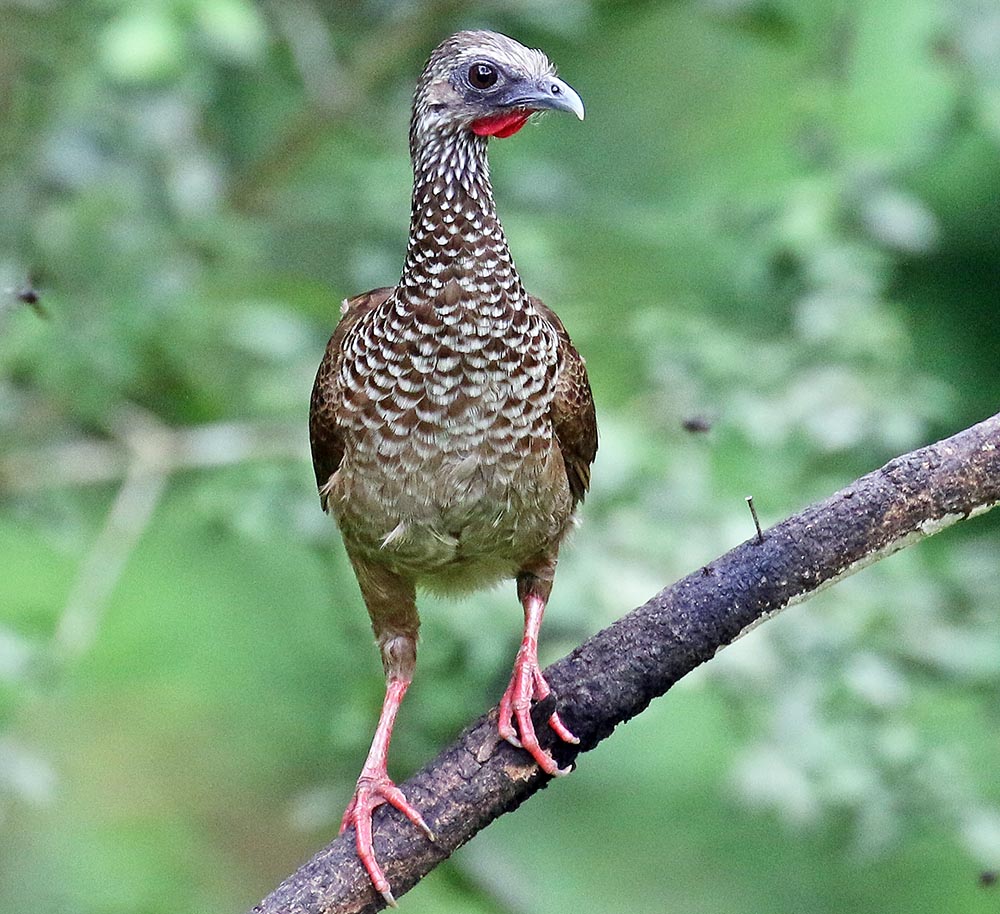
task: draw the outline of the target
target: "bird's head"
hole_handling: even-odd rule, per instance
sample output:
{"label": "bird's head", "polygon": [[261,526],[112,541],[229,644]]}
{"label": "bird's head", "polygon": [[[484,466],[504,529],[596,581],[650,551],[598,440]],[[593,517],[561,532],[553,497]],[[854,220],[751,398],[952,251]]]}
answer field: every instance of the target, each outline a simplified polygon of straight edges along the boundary
{"label": "bird's head", "polygon": [[544,110],[562,110],[584,117],[583,102],[575,90],[555,75],[555,68],[542,51],[528,48],[506,36],[488,31],[462,31],[448,38],[433,51],[418,83],[414,98],[410,145],[414,148],[429,135],[466,130],[481,136],[509,137],[518,131],[533,113]]}

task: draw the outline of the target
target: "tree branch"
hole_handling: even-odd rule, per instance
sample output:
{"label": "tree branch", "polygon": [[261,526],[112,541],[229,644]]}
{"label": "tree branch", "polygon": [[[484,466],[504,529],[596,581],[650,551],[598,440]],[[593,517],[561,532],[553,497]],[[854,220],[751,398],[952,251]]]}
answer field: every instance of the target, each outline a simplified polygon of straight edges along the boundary
{"label": "tree branch", "polygon": [[[551,745],[561,765],[590,749],[720,649],[768,617],[873,562],[965,518],[986,511],[1000,500],[1000,414],[952,437],[896,459],[839,492],[766,531],[762,543],[756,536],[707,566],[672,585],[547,669],[545,674],[558,698],[559,714],[581,741],[580,746]],[[523,752],[497,740],[495,709],[469,727],[435,759],[402,787],[436,834],[436,842],[429,841],[395,811],[382,807],[375,816],[375,850],[398,897],[495,818],[513,809],[548,782]],[[351,914],[377,911],[384,905],[356,858],[352,831],[320,851],[252,910],[254,914]],[[549,715],[551,698],[535,711],[539,723]]]}
{"label": "tree branch", "polygon": [[112,440],[87,438],[7,455],[0,455],[0,494],[75,485],[86,485],[115,481],[128,477],[139,457],[146,470],[166,475],[186,470],[225,466],[256,460],[304,459],[300,422],[219,422],[193,426],[168,427],[147,412],[147,421],[136,423],[140,411],[130,405],[118,409],[116,419],[121,420]]}

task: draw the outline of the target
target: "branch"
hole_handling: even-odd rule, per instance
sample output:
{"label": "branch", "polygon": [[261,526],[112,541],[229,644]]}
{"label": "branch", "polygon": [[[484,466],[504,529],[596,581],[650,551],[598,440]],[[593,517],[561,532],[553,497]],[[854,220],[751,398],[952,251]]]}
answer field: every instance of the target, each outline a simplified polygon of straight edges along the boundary
{"label": "branch", "polygon": [[[869,564],[969,516],[982,513],[1000,501],[1000,414],[952,437],[896,459],[830,497],[766,531],[762,543],[755,537],[660,593],[546,670],[563,719],[581,741],[580,746],[550,745],[562,766],[594,747],[619,724],[632,718],[681,678],[759,622]],[[495,709],[469,727],[433,761],[402,786],[437,836],[434,844],[393,810],[382,807],[375,816],[376,852],[397,897],[497,817],[513,809],[548,782],[524,753],[497,739]],[[377,911],[384,905],[355,856],[353,831],[324,848],[252,910],[252,914],[353,914]],[[551,698],[534,710],[540,723],[549,715]]]}
{"label": "branch", "polygon": [[194,426],[167,427],[149,413],[147,421],[136,424],[137,407],[119,408],[121,422],[114,431],[114,440],[87,438],[29,451],[0,456],[0,493],[32,491],[39,489],[117,481],[128,476],[139,455],[146,470],[168,475],[185,470],[225,466],[256,460],[305,459],[302,442],[301,423],[284,421],[264,422],[220,422]]}
{"label": "branch", "polygon": [[[359,113],[377,88],[389,79],[401,60],[418,49],[436,43],[442,20],[462,9],[462,4],[454,0],[428,0],[404,12],[388,17],[356,46],[352,65],[353,83],[337,68],[330,54],[329,71],[318,81],[301,67],[307,55],[316,56],[315,47],[299,47],[304,36],[291,34],[295,29],[320,30],[326,28],[316,9],[275,3],[273,12],[282,27],[293,58],[300,66],[300,74],[307,96],[302,108],[290,117],[284,131],[269,149],[231,182],[228,201],[234,209],[251,211],[259,204],[261,195],[281,176],[292,170],[312,154],[331,128]],[[311,32],[304,37],[309,46],[318,39],[326,43],[330,36]]]}
{"label": "branch", "polygon": [[108,440],[84,439],[36,450],[0,456],[0,494],[63,486],[123,480],[101,530],[78,570],[52,640],[54,655],[63,664],[79,660],[96,641],[104,611],[166,489],[171,474],[187,469],[228,465],[258,459],[301,458],[298,423],[220,423],[174,428],[164,425],[156,415],[131,403],[120,403],[107,417]]}

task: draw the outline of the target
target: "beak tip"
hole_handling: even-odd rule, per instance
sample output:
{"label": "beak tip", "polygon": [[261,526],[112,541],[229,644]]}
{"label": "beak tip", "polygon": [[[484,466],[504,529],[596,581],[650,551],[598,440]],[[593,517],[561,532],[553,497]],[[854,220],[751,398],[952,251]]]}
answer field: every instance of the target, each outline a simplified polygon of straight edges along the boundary
{"label": "beak tip", "polygon": [[553,78],[549,89],[550,97],[555,94],[559,100],[555,103],[550,103],[550,107],[569,112],[575,114],[580,121],[584,120],[585,112],[584,104],[579,94],[569,85],[559,78]]}

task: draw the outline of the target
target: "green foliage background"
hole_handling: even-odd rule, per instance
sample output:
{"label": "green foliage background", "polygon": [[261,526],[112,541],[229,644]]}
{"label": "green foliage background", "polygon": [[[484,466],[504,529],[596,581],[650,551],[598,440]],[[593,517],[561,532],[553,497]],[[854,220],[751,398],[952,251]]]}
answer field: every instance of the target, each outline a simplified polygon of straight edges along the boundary
{"label": "green foliage background", "polygon": [[[319,511],[307,458],[305,419],[310,381],[343,297],[397,278],[408,219],[407,115],[411,86],[430,47],[457,27],[492,26],[547,50],[589,105],[585,124],[553,115],[492,150],[497,199],[526,285],[558,310],[588,361],[604,435],[583,527],[565,551],[542,645],[551,660],[655,591],[748,536],[747,493],[770,523],[895,456],[997,411],[1000,358],[1000,7],[990,0],[677,0],[671,3],[240,0],[5,0],[0,18],[0,910],[88,914],[235,911],[248,907],[335,832],[374,727],[383,682],[360,599],[333,526]],[[1000,897],[979,875],[1000,866],[1000,522],[987,516],[879,564],[743,638],[581,762],[577,772],[489,829],[402,901],[412,914],[439,912],[996,912]],[[453,603],[426,600],[419,675],[400,719],[390,767],[401,780],[500,696],[521,624],[511,587]],[[37,310],[17,298],[32,277],[42,296]],[[706,434],[683,430],[696,415],[712,422]]]}

